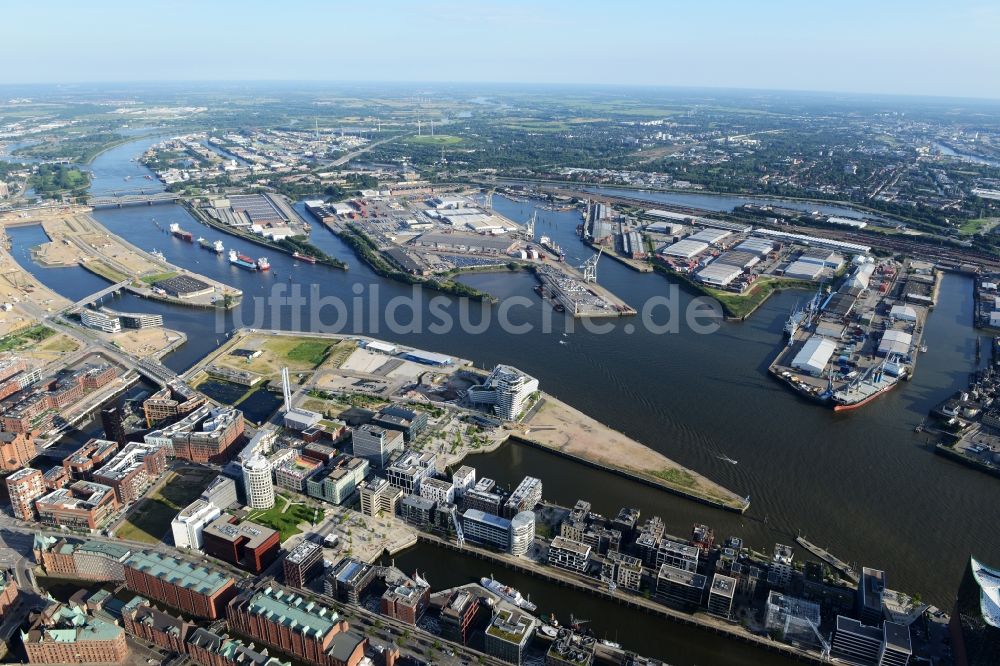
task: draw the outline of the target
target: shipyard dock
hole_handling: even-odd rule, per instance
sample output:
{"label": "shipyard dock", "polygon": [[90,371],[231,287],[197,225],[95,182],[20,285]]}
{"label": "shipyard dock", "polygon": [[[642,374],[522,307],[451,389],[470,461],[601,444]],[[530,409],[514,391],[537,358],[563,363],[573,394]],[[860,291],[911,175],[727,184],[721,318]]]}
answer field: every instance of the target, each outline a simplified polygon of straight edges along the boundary
{"label": "shipyard dock", "polygon": [[832,407],[836,412],[860,408],[912,377],[920,353],[927,350],[922,343],[925,321],[936,297],[939,274],[929,263],[913,261],[902,264],[888,260],[878,261],[862,258],[855,260],[847,275],[835,290],[822,287],[790,315],[785,326],[786,339],[768,369],[770,374],[804,398]]}
{"label": "shipyard dock", "polygon": [[536,292],[559,312],[566,312],[576,318],[620,317],[637,315],[637,311],[595,281],[588,281],[584,276],[565,264],[558,265],[539,265],[535,267],[535,274],[540,283]]}

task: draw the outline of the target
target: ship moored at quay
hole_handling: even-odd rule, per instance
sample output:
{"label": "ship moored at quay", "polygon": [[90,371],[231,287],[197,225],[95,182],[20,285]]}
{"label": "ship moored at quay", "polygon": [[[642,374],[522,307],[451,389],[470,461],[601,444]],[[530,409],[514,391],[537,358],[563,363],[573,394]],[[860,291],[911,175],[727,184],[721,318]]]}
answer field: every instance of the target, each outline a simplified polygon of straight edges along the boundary
{"label": "ship moored at quay", "polygon": [[848,411],[865,406],[912,376],[919,352],[926,349],[921,343],[926,316],[933,305],[939,274],[931,263],[912,260],[903,264],[889,260],[878,261],[860,254],[852,262],[845,278],[837,286],[822,285],[805,306],[796,308],[788,317],[784,329],[787,339],[769,367],[769,373],[806,398],[830,407],[835,411]]}

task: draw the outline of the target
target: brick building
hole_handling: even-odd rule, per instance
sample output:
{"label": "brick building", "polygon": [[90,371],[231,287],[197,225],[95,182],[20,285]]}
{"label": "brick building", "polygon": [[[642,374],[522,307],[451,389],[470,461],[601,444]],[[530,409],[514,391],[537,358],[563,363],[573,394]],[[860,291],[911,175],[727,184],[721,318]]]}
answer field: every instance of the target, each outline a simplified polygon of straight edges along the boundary
{"label": "brick building", "polygon": [[245,426],[243,412],[229,407],[213,408],[205,404],[178,421],[161,429],[150,432],[144,438],[145,442],[171,448],[174,458],[195,462],[223,464],[234,458],[242,443]]}
{"label": "brick building", "polygon": [[226,603],[236,595],[235,580],[218,572],[153,552],[137,552],[126,561],[124,568],[125,582],[128,589],[140,595],[164,603],[196,617],[214,620],[224,616]]}
{"label": "brick building", "polygon": [[125,631],[163,649],[182,654],[186,653],[186,642],[189,635],[195,629],[196,625],[163,612],[150,605],[149,601],[141,597],[135,597],[122,608],[122,618]]}
{"label": "brick building", "polygon": [[202,548],[205,553],[239,566],[252,573],[259,574],[272,564],[277,557],[280,547],[280,533],[272,529],[249,521],[237,522],[235,516],[224,513],[204,527],[202,534]]}
{"label": "brick building", "polygon": [[348,623],[334,610],[307,600],[292,592],[271,586],[267,586],[254,591],[245,591],[230,601],[228,608],[229,624],[234,631],[265,643],[314,666],[357,666],[363,658],[367,639],[350,631]]}
{"label": "brick building", "polygon": [[28,521],[34,520],[36,516],[35,501],[46,493],[46,487],[44,481],[44,475],[38,470],[30,468],[23,468],[7,477],[6,483],[14,515],[21,520]]}
{"label": "brick building", "polygon": [[146,490],[166,469],[166,449],[155,444],[139,443],[129,443],[104,464],[93,476],[94,481],[114,488],[118,500],[122,505],[138,500]]}
{"label": "brick building", "polygon": [[152,428],[155,424],[185,415],[204,405],[207,400],[204,396],[182,382],[172,382],[146,399],[143,404],[143,408],[148,427]]}
{"label": "brick building", "polygon": [[20,634],[28,663],[39,664],[121,664],[129,655],[124,632],[120,627],[87,614],[81,610],[57,603],[53,603],[43,610],[29,616],[30,628]]}
{"label": "brick building", "polygon": [[31,437],[23,433],[7,432],[0,432],[0,471],[15,471],[23,468],[36,454],[36,449]]}
{"label": "brick building", "polygon": [[47,525],[63,526],[80,529],[97,529],[107,522],[120,506],[112,487],[90,481],[77,481],[68,487],[53,491],[35,501],[35,507],[41,522]]}
{"label": "brick building", "polygon": [[117,453],[118,447],[117,442],[100,439],[92,439],[63,460],[63,466],[69,476],[73,479],[93,480],[93,472],[101,467]]}

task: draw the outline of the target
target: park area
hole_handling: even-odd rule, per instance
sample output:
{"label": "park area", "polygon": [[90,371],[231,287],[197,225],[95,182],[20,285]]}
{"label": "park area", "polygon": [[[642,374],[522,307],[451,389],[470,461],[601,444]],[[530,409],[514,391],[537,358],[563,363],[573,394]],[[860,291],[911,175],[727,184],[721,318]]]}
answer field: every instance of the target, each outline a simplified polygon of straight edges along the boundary
{"label": "park area", "polygon": [[178,512],[199,496],[216,473],[211,470],[198,468],[184,468],[179,472],[168,472],[167,480],[154,492],[144,499],[140,500],[116,532],[118,538],[151,543],[162,542],[170,527],[171,522]]}
{"label": "park area", "polygon": [[275,505],[268,509],[261,509],[255,510],[248,514],[247,519],[280,532],[281,543],[302,531],[298,526],[303,523],[315,524],[324,517],[324,512],[320,509],[313,508],[301,503],[293,502],[286,496],[278,493],[275,497]]}

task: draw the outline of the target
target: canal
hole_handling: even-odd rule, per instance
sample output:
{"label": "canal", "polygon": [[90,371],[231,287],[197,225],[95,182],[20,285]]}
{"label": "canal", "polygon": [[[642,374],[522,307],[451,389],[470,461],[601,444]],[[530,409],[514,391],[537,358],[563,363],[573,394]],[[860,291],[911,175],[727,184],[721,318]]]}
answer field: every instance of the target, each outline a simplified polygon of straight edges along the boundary
{"label": "canal", "polygon": [[[519,335],[496,326],[499,305],[464,304],[432,292],[422,292],[414,314],[428,321],[431,297],[443,298],[446,313],[478,323],[491,318],[479,333],[392,330],[383,307],[391,297],[414,295],[409,287],[377,277],[337,238],[314,222],[312,240],[326,252],[351,264],[347,272],[306,264],[197,224],[179,205],[100,210],[95,215],[108,229],[146,250],[160,249],[170,261],[245,290],[243,306],[223,316],[124,296],[115,309],[162,312],[167,326],[187,332],[189,342],[164,360],[168,366],[182,371],[218,345],[236,325],[312,330],[317,322],[295,319],[292,306],[267,307],[272,291],[300,285],[309,311],[330,314],[329,298],[365,306],[338,319],[341,332],[357,332],[470,359],[483,368],[505,361],[539,377],[542,389],[751,499],[750,512],[742,516],[709,509],[531,449],[513,446],[469,460],[484,474],[511,485],[528,473],[542,478],[547,498],[567,505],[582,497],[608,515],[624,505],[640,507],[644,515],[660,515],[673,532],[685,535],[694,521],[710,524],[720,539],[732,533],[767,551],[774,542],[790,543],[799,532],[846,560],[887,570],[888,587],[921,593],[925,600],[949,608],[968,556],[1000,562],[1000,534],[995,528],[996,480],[934,456],[929,436],[913,432],[931,406],[963,386],[976,364],[970,279],[950,274],[943,278],[939,303],[927,322],[925,340],[930,350],[921,356],[914,379],[864,409],[840,415],[803,401],[766,376],[766,368],[781,342],[786,315],[808,294],[788,292],[775,295],[746,322],[722,324],[717,332],[704,336],[681,324],[678,333],[658,334],[644,328],[638,318],[611,322],[607,333],[594,333],[570,319],[555,319],[552,334],[538,330],[548,314],[532,292],[533,278],[525,273],[473,274],[462,281],[502,297],[525,296],[533,305],[511,310],[512,323],[534,323],[534,331]],[[696,295],[659,274],[640,274],[604,257],[598,268],[598,281],[638,309],[652,298],[674,295],[676,310],[682,313]],[[70,297],[94,291],[78,269],[44,269],[34,264],[24,251],[40,238],[29,229],[12,232],[16,260],[54,289]],[[270,275],[244,272],[213,254],[177,240],[162,230],[171,222],[251,256],[269,256],[273,267]],[[450,584],[449,570],[464,581],[488,574],[483,564],[420,548],[396,558],[430,573],[434,584]],[[143,176],[142,168],[132,161],[152,140],[145,139],[105,152],[92,163],[97,185]],[[592,253],[574,237],[579,215],[539,210],[537,233],[552,236],[576,265]],[[624,610],[589,597],[587,610],[573,611],[597,622],[613,641],[612,626],[637,627],[648,636],[664,630],[662,621],[621,615]],[[678,642],[686,635],[708,653],[701,655],[665,644],[656,654],[676,664],[712,662],[717,639],[678,629]],[[568,616],[570,593],[519,580],[542,606]],[[495,197],[494,208],[517,221],[525,221],[535,207]],[[441,565],[443,575],[435,581],[433,568]]]}

